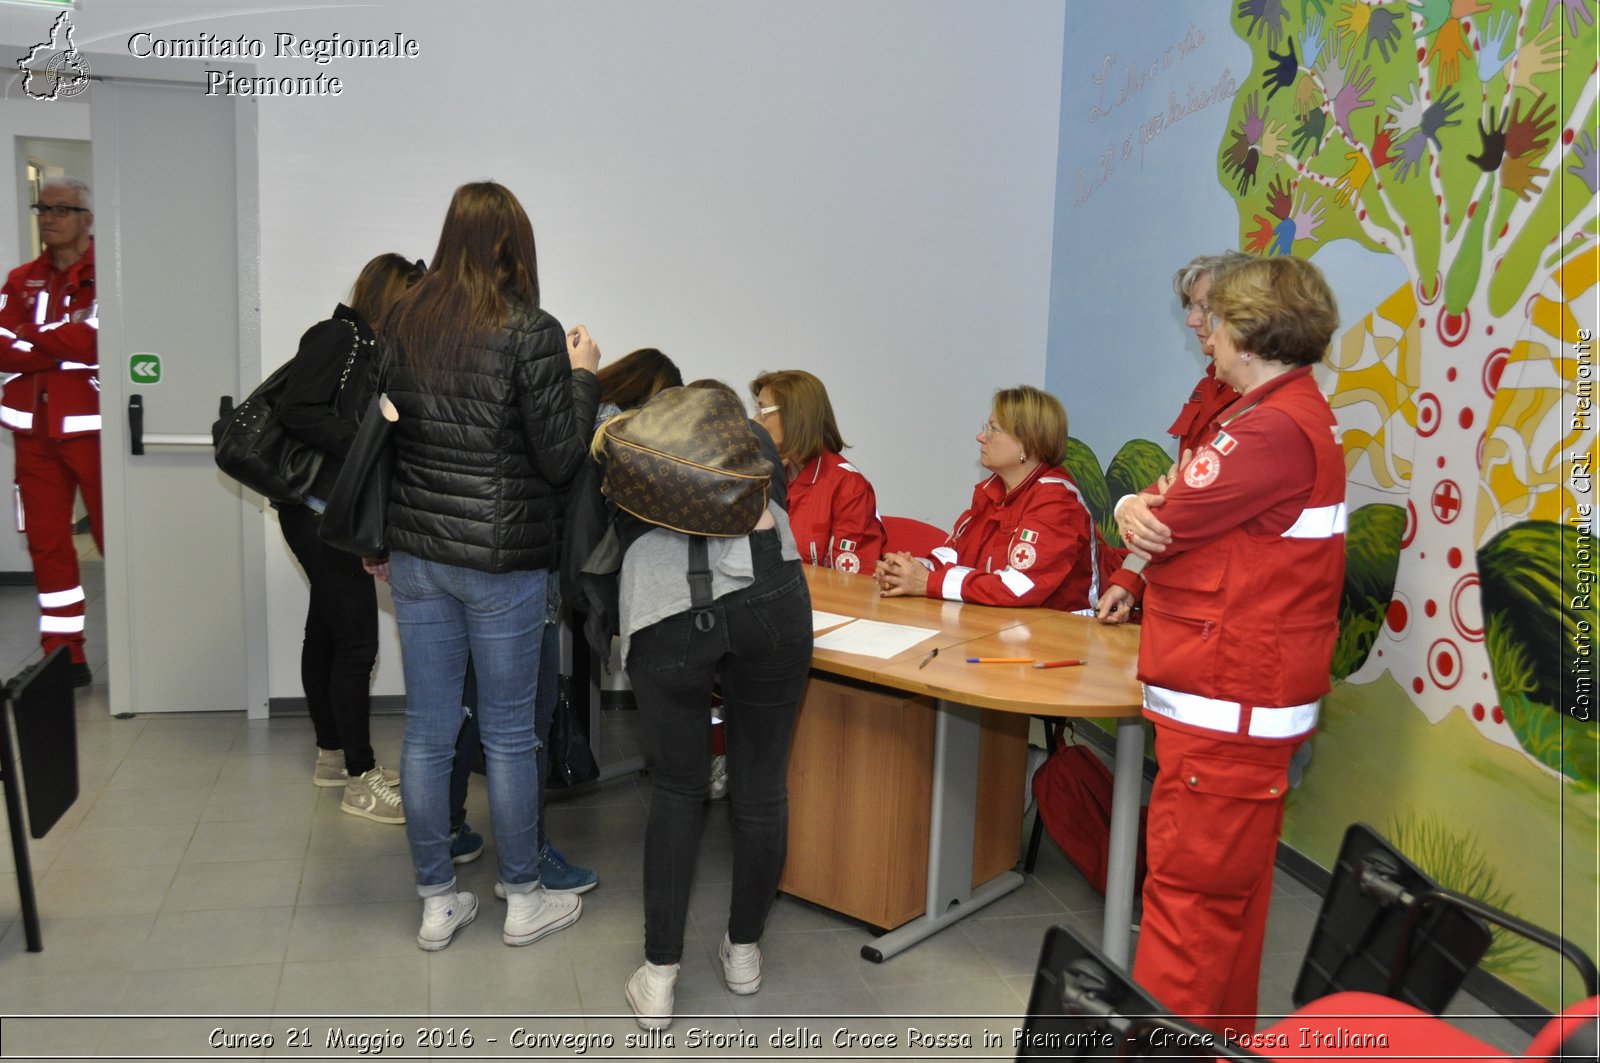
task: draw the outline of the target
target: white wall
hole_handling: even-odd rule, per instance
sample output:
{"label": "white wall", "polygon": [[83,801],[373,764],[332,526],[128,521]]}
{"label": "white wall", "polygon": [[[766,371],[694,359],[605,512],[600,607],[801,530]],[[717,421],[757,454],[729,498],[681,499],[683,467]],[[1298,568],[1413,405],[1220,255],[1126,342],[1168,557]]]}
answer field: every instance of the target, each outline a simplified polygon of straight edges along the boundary
{"label": "white wall", "polygon": [[[264,37],[270,54],[273,32],[374,37],[401,31],[421,43],[416,60],[257,60],[262,74],[342,77],[339,98],[267,99],[260,104],[263,348],[267,368],[289,357],[302,330],[329,312],[369,256],[388,249],[430,258],[449,192],[462,181],[493,177],[516,190],[535,222],[545,306],[566,324],[587,323],[612,357],[647,344],[667,350],[689,376],[719,375],[740,388],[760,369],[806,367],[825,379],[856,460],[875,482],[883,510],[950,523],[980,476],[973,437],[995,387],[1044,380],[1064,10],[1060,0],[666,0],[558,0],[451,5],[411,2],[260,14],[254,4],[82,0],[75,14],[79,48],[124,52],[131,33]],[[268,556],[273,697],[295,696],[303,579],[274,533]],[[11,41],[33,41],[48,18],[23,9],[0,22]],[[386,634],[377,691],[399,690],[398,655]]]}

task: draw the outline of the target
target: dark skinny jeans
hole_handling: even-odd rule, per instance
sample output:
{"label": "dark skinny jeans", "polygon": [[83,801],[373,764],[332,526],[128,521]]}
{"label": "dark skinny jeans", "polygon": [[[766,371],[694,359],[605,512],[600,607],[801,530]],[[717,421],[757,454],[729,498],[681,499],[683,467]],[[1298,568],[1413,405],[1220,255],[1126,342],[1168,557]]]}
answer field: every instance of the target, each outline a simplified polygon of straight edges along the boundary
{"label": "dark skinny jeans", "polygon": [[733,835],[733,876],[728,935],[737,945],[759,941],[785,864],[787,839],[787,766],[795,723],[813,652],[809,591],[799,561],[782,561],[776,530],[751,534],[756,582],[714,602],[715,626],[709,632],[696,629],[691,612],[677,614],[639,631],[632,639],[626,666],[651,748],[652,795],[644,853],[645,953],[650,963],[671,964],[680,961],[690,892],[702,830],[709,774],[712,683],[721,680]]}
{"label": "dark skinny jeans", "polygon": [[281,507],[278,514],[285,539],[309,579],[310,594],[301,659],[301,678],[319,749],[343,749],[347,774],[355,778],[376,766],[369,735],[370,683],[378,647],[376,590],[373,577],[365,572],[360,559],[330,546],[318,534],[321,515],[302,505]]}

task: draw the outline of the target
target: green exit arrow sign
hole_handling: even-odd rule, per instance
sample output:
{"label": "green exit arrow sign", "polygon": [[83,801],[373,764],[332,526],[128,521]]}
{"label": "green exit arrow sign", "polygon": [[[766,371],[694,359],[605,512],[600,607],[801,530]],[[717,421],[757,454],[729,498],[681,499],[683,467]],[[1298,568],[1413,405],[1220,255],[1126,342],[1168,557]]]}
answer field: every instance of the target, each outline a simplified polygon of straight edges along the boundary
{"label": "green exit arrow sign", "polygon": [[129,356],[129,380],[134,385],[148,386],[159,384],[162,378],[162,368],[161,357],[154,353],[134,353]]}

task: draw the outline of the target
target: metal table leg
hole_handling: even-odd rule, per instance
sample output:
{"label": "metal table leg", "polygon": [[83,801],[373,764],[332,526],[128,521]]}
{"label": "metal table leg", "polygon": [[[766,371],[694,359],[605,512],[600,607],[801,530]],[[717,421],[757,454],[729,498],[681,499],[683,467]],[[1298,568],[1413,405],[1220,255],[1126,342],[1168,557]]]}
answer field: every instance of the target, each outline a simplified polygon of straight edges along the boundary
{"label": "metal table leg", "polygon": [[974,889],[971,885],[974,845],[980,737],[980,710],[940,700],[936,705],[936,718],[927,891],[925,914],[861,947],[862,957],[878,963],[899,953],[1022,886],[1023,876],[1008,870]]}
{"label": "metal table leg", "polygon": [[1119,718],[1116,734],[1116,746],[1102,946],[1106,956],[1127,970],[1131,968],[1132,944],[1131,922],[1139,836],[1139,812],[1141,804],[1144,737],[1142,716]]}

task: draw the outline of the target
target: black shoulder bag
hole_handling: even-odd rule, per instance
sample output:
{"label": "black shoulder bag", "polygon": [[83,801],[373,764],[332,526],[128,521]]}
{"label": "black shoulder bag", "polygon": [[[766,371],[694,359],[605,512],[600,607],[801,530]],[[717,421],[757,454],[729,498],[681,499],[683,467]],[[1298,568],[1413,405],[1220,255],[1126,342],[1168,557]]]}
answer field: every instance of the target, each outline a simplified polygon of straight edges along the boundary
{"label": "black shoulder bag", "polygon": [[[216,421],[212,427],[216,464],[228,476],[272,501],[284,505],[302,505],[319,474],[326,456],[321,449],[290,433],[281,422],[277,409],[295,359],[291,359],[271,374],[227,416]],[[356,323],[348,322],[353,334],[353,345],[340,380],[339,392],[344,387],[362,343]]]}
{"label": "black shoulder bag", "polygon": [[323,540],[339,550],[364,558],[382,557],[388,554],[386,538],[387,515],[394,468],[393,430],[399,414],[386,396],[388,357],[387,350],[378,370],[374,394],[362,419],[319,523],[319,532]]}

